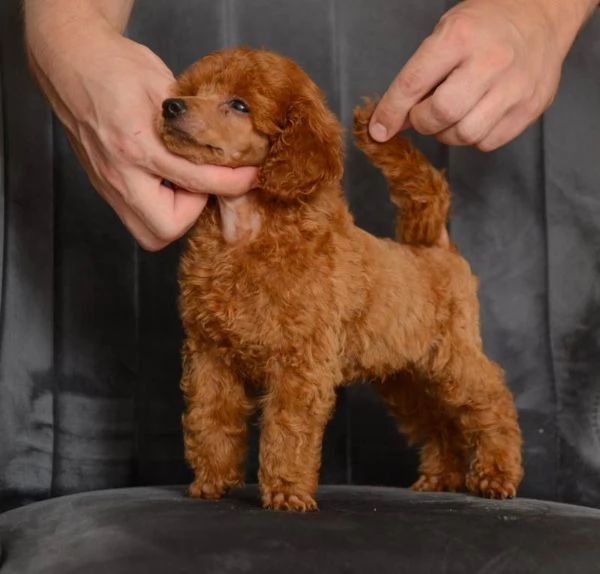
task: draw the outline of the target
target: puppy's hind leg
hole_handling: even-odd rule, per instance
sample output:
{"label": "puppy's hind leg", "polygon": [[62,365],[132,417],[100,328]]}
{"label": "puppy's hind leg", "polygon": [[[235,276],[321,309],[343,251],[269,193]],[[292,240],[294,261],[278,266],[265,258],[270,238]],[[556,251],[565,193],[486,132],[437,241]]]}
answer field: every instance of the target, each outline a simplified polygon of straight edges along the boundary
{"label": "puppy's hind leg", "polygon": [[420,477],[411,487],[416,491],[459,491],[464,488],[466,467],[465,444],[448,414],[428,392],[429,382],[412,370],[405,370],[382,382],[375,385],[389,410],[397,420],[401,431],[407,438],[410,444],[421,444],[419,469]]}
{"label": "puppy's hind leg", "polygon": [[194,472],[195,477],[188,491],[190,496],[199,498],[218,499],[231,487],[240,485],[243,481],[243,466],[246,448],[247,430],[247,419],[253,407],[246,394],[244,385],[229,366],[225,365],[216,350],[196,351],[194,343],[187,341],[185,346],[183,372],[181,385],[185,395],[186,409],[182,419],[184,434],[185,458]]}
{"label": "puppy's hind leg", "polygon": [[488,498],[511,498],[515,496],[523,474],[521,463],[521,436],[516,410],[511,393],[505,385],[500,368],[485,357],[480,349],[457,338],[451,343],[452,352],[446,354],[446,359],[434,366],[432,391],[437,401],[451,413],[459,437],[466,443],[469,457],[469,469],[466,476],[466,485],[471,492]]}

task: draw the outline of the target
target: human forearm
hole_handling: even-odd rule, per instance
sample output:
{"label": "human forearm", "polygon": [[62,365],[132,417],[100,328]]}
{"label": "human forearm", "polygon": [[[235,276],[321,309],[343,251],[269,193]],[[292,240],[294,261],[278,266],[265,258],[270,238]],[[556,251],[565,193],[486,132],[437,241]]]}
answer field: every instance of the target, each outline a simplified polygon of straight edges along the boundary
{"label": "human forearm", "polygon": [[125,30],[135,0],[24,0],[24,5],[26,28],[29,33],[49,31],[57,33],[74,23],[84,23],[98,25],[107,25],[121,33]]}
{"label": "human forearm", "polygon": [[93,55],[105,54],[106,58],[115,55],[116,44],[127,24],[134,2],[132,0],[38,0],[24,0],[26,49],[31,71],[55,111],[68,128],[73,128],[72,115],[80,116],[86,101],[83,75],[91,75],[89,68]]}
{"label": "human forearm", "polygon": [[580,0],[581,4],[581,8],[583,11],[584,16],[584,20],[587,20],[600,5],[600,0]]}
{"label": "human forearm", "polygon": [[64,64],[63,60],[73,60],[83,56],[86,47],[103,42],[118,34],[122,34],[127,24],[135,0],[24,0],[25,28],[25,40],[27,53],[34,76],[42,83],[41,73],[53,76],[56,72],[60,73],[60,67]]}
{"label": "human forearm", "polygon": [[546,14],[561,49],[565,55],[569,50],[580,30],[594,12],[598,5],[598,0],[535,0]]}

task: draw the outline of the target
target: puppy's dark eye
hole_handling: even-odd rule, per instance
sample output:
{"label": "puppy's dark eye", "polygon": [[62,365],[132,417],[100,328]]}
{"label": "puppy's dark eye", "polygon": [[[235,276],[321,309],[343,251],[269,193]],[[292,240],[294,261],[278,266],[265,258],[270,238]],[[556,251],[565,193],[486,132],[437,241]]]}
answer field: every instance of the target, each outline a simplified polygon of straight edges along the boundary
{"label": "puppy's dark eye", "polygon": [[246,114],[250,112],[249,108],[245,102],[239,99],[232,99],[229,104],[231,108],[241,113],[246,113]]}

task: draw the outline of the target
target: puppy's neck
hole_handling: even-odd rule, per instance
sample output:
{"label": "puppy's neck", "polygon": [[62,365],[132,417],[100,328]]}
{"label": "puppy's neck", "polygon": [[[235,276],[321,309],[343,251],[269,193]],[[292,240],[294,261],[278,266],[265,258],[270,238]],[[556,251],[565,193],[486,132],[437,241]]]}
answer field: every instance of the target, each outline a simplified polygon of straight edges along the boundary
{"label": "puppy's neck", "polygon": [[248,241],[255,238],[260,230],[261,220],[253,194],[250,192],[243,196],[234,198],[230,198],[219,196],[217,198],[220,214],[221,222],[221,229],[224,240],[229,244],[235,244],[244,241]]}

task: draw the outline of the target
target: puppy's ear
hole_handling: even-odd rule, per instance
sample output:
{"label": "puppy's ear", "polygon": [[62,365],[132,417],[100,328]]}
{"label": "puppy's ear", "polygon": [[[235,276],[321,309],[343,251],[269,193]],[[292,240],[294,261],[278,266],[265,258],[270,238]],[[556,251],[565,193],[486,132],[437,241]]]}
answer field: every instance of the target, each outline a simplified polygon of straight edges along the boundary
{"label": "puppy's ear", "polygon": [[320,97],[309,95],[297,99],[290,104],[283,128],[276,137],[259,175],[259,184],[265,193],[280,201],[293,201],[299,199],[306,199],[323,186],[334,185],[341,179],[343,171],[341,128],[335,116],[328,110]]}

